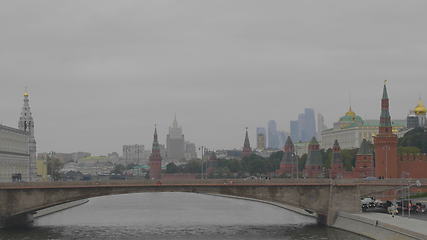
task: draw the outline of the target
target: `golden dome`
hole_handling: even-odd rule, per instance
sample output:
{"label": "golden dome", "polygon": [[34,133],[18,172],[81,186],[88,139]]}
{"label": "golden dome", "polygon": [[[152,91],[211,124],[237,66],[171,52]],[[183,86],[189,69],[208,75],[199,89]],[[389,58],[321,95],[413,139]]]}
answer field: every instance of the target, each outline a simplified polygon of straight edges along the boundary
{"label": "golden dome", "polygon": [[415,107],[414,111],[416,115],[424,115],[426,114],[427,110],[422,101],[420,99],[418,103],[419,104]]}
{"label": "golden dome", "polygon": [[29,96],[29,93],[28,92],[24,92],[24,96],[27,97]]}
{"label": "golden dome", "polygon": [[352,111],[352,109],[350,105],[349,110],[345,115],[345,116],[349,116],[353,118],[357,117],[356,116],[356,113]]}

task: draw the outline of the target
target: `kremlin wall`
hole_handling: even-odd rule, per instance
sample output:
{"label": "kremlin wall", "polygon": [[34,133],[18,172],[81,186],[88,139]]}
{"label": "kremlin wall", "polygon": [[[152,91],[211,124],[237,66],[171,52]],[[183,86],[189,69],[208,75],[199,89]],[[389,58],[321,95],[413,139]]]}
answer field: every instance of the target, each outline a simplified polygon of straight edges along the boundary
{"label": "kremlin wall", "polygon": [[[398,155],[398,137],[396,134],[396,127],[391,120],[389,109],[389,100],[387,90],[387,86],[384,84],[381,102],[381,111],[379,124],[376,129],[377,133],[369,138],[363,138],[356,154],[354,167],[349,171],[344,168],[344,159],[342,154],[339,140],[335,139],[333,144],[331,164],[329,169],[325,168],[320,145],[314,136],[308,145],[308,153],[304,168],[301,173],[298,168],[298,157],[295,151],[295,146],[289,136],[283,148],[283,157],[280,163],[280,167],[271,175],[290,178],[296,177],[307,178],[371,178],[385,179],[392,178],[427,178],[427,154],[408,154]],[[150,157],[150,178],[155,179],[166,178],[165,174],[161,175],[161,158],[158,146],[157,133],[155,129],[153,145],[153,151]],[[420,101],[415,110],[417,124],[422,124],[417,126],[426,127],[426,114],[427,110]],[[251,150],[247,128],[244,143],[241,154],[242,158],[251,156],[254,152]],[[214,153],[209,157],[207,173],[210,174],[215,170],[217,159]],[[350,122],[350,117],[355,121],[363,122],[350,109],[344,120]],[[187,179],[190,176],[179,176]],[[175,178],[171,174],[168,178]],[[195,178],[194,173],[190,178]],[[373,144],[369,141],[373,139]],[[364,125],[355,125],[357,127]]]}
{"label": "kremlin wall", "polygon": [[[397,149],[398,143],[398,138],[396,132],[392,123],[389,111],[389,101],[386,84],[384,85],[383,94],[381,101],[381,109],[380,122],[378,128],[378,133],[373,138],[373,147],[369,140],[363,139],[359,149],[356,155],[355,165],[351,171],[346,171],[344,167],[339,141],[335,139],[332,149],[332,159],[330,169],[325,169],[324,167],[319,144],[314,136],[308,147],[308,156],[302,173],[302,177],[309,178],[360,178],[375,177],[380,179],[387,178],[427,178],[427,154],[406,154],[398,155]],[[280,176],[289,177],[295,177],[297,170],[295,148],[289,137],[284,147],[284,154],[279,168],[275,174]],[[425,117],[427,110],[420,101],[414,112],[418,115],[422,126],[425,126]]]}

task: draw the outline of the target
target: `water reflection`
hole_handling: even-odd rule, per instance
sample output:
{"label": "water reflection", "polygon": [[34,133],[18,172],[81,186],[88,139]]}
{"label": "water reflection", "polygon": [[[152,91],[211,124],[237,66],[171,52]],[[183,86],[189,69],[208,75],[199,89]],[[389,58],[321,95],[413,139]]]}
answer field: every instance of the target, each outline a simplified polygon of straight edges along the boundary
{"label": "water reflection", "polygon": [[81,206],[44,217],[37,220],[32,228],[22,229],[12,229],[0,231],[0,239],[140,239],[172,239],[176,240],[185,239],[231,239],[235,240],[246,239],[320,239],[361,240],[366,238],[353,234],[316,225],[314,219],[281,209],[277,207],[255,202],[189,193],[140,193],[93,198],[87,203]]}

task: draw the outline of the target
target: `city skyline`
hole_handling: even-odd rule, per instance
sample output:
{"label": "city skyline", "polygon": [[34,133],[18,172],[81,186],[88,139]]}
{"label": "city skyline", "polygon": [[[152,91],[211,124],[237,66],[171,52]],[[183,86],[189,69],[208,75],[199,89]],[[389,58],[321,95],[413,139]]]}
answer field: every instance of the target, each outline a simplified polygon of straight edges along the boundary
{"label": "city skyline", "polygon": [[417,103],[419,97],[426,101],[427,74],[424,68],[427,34],[419,30],[427,19],[423,11],[427,3],[401,3],[394,1],[335,3],[333,8],[327,4],[312,2],[309,8],[301,2],[289,3],[267,2],[260,7],[256,2],[244,1],[239,4],[185,1],[180,4],[169,2],[155,3],[126,1],[121,3],[115,2],[67,3],[53,1],[48,4],[3,2],[0,26],[5,30],[0,58],[1,100],[1,124],[16,127],[22,103],[22,94],[28,85],[36,130],[38,152],[56,151],[61,152],[88,151],[95,153],[121,152],[121,145],[135,143],[151,146],[154,123],[158,123],[159,141],[164,144],[173,113],[177,113],[189,139],[198,144],[217,149],[242,147],[242,138],[245,127],[249,127],[250,143],[256,143],[256,127],[263,126],[270,119],[277,120],[278,129],[290,130],[289,123],[306,107],[322,113],[329,127],[347,111],[349,104],[347,100],[351,91],[353,110],[364,119],[378,119],[380,113],[377,104],[383,80],[389,80],[393,119],[405,119],[408,113]]}

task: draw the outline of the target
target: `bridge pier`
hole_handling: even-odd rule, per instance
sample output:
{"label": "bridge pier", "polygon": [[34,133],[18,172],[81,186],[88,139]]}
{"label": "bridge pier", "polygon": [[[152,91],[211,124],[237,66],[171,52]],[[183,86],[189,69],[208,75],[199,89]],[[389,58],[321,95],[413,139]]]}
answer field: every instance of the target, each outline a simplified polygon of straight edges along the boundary
{"label": "bridge pier", "polygon": [[34,220],[33,215],[32,213],[25,213],[21,214],[8,217],[0,217],[0,227],[10,228],[11,227],[15,227],[19,226],[20,227],[24,226],[28,226],[33,223]]}

